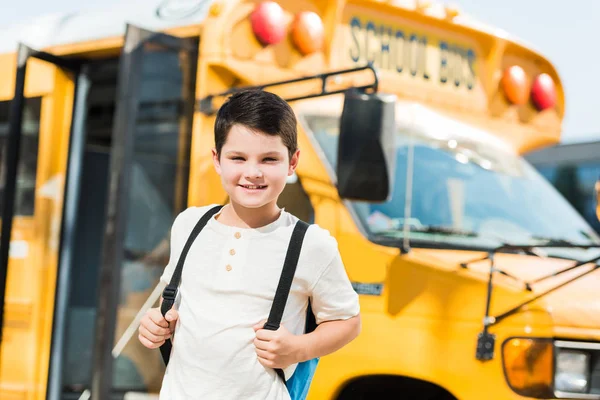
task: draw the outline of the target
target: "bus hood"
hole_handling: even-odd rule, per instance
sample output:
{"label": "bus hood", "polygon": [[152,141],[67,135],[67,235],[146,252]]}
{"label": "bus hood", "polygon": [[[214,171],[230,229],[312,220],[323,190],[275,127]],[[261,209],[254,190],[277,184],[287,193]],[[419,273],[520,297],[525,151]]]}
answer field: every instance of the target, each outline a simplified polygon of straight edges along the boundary
{"label": "bus hood", "polygon": [[[531,298],[564,284],[549,294],[537,300],[528,307],[542,308],[547,312],[556,327],[585,328],[600,329],[600,269],[593,270],[595,264],[587,264],[556,276],[551,275],[575,265],[576,261],[514,254],[497,253],[495,257],[495,267],[512,276],[512,278],[498,273],[494,274],[495,287],[492,297],[492,315],[498,315],[522,303]],[[436,264],[444,269],[451,268],[464,276],[469,276],[486,284],[489,276],[490,260],[467,262],[485,257],[487,253],[465,251],[419,249],[412,248],[413,257],[422,259],[423,262]],[[531,282],[544,277],[550,277],[531,286],[531,291],[526,290],[523,282]],[[567,282],[588,271],[588,274],[572,282]],[[468,262],[467,269],[460,265]],[[482,295],[485,302],[485,291]]]}

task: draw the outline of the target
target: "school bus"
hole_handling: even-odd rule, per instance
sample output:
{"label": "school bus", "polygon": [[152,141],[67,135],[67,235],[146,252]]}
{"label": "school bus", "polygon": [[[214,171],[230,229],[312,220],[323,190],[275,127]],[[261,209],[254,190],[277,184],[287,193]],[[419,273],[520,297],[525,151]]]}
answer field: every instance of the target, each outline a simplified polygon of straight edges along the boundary
{"label": "school bus", "polygon": [[297,112],[301,163],[283,193],[280,205],[308,222],[321,224],[336,238],[350,279],[360,297],[363,325],[359,338],[340,351],[322,358],[309,393],[309,399],[447,399],[600,398],[600,365],[599,238],[580,215],[520,155],[559,142],[565,106],[565,92],[552,62],[511,35],[477,21],[456,8],[426,1],[316,0],[251,1],[247,0],[137,0],[87,14],[57,15],[8,29],[0,37],[0,133],[2,152],[2,232],[0,244],[0,298],[3,305],[0,363],[0,399],[78,399],[87,392],[93,399],[132,398],[132,393],[157,394],[165,371],[159,352],[145,349],[137,340],[121,341],[133,330],[140,311],[156,302],[162,288],[157,283],[169,253],[169,230],[176,215],[187,207],[228,201],[210,161],[215,110],[228,93],[246,87],[259,87],[282,95]]}

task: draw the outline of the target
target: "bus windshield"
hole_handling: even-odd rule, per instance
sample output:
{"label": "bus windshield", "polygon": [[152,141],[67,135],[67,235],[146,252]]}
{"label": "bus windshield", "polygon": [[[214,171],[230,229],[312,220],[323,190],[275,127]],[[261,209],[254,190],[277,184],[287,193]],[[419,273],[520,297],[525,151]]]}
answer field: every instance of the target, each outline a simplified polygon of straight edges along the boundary
{"label": "bus windshield", "polygon": [[[419,242],[432,244],[436,247],[489,249],[506,244],[519,245],[570,243],[586,245],[600,243],[596,233],[562,196],[532,167],[522,158],[507,147],[498,145],[498,139],[483,131],[477,130],[478,135],[462,133],[457,127],[470,127],[458,123],[442,132],[399,123],[397,127],[396,152],[396,168],[391,196],[385,203],[349,202],[363,227],[371,238],[400,239],[407,233],[413,245]],[[339,115],[307,114],[300,119],[319,144],[332,171],[336,169],[339,128]],[[582,251],[576,249],[568,252],[582,255]],[[405,206],[410,200],[410,207]]]}

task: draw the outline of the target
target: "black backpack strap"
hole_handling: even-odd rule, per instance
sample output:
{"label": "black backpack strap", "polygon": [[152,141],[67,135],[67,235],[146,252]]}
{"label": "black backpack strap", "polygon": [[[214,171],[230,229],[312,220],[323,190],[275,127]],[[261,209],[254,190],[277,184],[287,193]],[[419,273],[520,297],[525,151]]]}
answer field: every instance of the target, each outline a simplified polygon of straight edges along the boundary
{"label": "black backpack strap", "polygon": [[[163,300],[161,306],[161,312],[164,318],[169,310],[173,307],[178,290],[179,284],[181,280],[182,272],[186,257],[194,241],[210,219],[224,206],[219,205],[212,208],[203,215],[192,231],[183,248],[177,264],[172,276],[170,282],[165,288],[162,295]],[[172,347],[171,339],[167,339],[165,343],[159,348],[165,365],[167,365],[169,360]]]}
{"label": "black backpack strap", "polygon": [[[274,331],[279,329],[292,283],[299,258],[303,240],[309,225],[303,221],[298,220],[293,231],[288,248],[281,275],[267,322],[264,326],[265,329]],[[275,370],[285,383],[284,371],[279,369]]]}

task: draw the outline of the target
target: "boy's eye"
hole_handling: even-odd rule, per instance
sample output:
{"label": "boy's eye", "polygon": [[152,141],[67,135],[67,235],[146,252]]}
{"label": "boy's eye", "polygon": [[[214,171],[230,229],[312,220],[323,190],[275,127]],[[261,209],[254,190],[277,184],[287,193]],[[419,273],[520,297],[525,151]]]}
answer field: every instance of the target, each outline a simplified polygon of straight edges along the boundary
{"label": "boy's eye", "polygon": [[264,161],[269,162],[273,162],[277,161],[277,159],[272,157],[268,157],[264,159]]}
{"label": "boy's eye", "polygon": [[245,159],[242,157],[238,156],[234,156],[230,158],[233,160],[237,160],[236,161],[240,160],[242,161]]}

